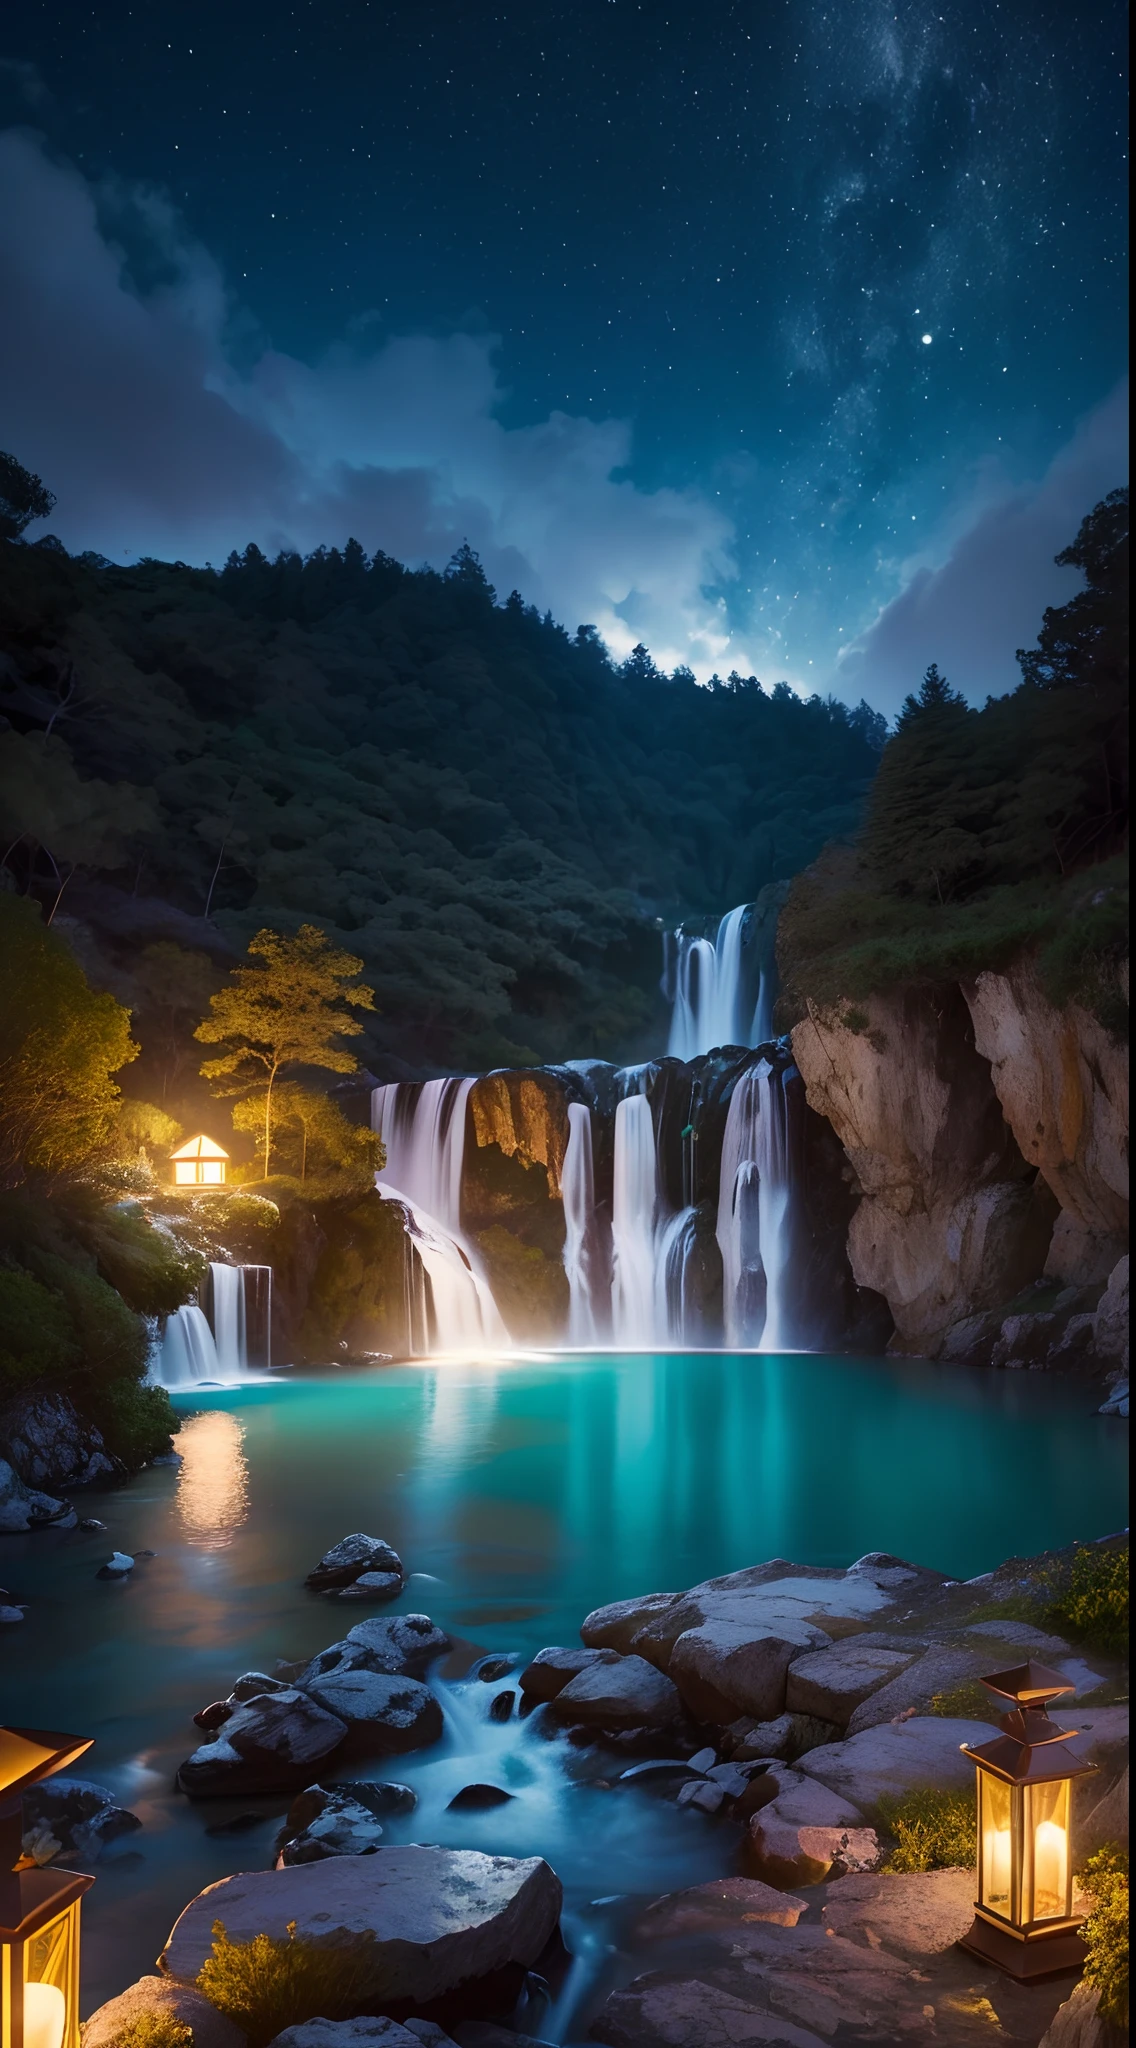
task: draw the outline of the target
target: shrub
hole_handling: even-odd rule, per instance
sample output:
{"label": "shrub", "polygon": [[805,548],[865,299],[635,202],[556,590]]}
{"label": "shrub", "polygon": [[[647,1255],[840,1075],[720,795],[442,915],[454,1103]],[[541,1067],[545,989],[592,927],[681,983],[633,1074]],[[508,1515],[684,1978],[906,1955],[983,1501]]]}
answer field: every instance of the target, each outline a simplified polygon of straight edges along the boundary
{"label": "shrub", "polygon": [[1110,1550],[1094,1546],[1077,1547],[1067,1571],[1055,1582],[1055,1594],[1046,1611],[1047,1621],[1110,1653],[1125,1654],[1129,1628],[1129,1553],[1127,1544]]}
{"label": "shrub", "polygon": [[282,2029],[318,2017],[337,2019],[351,2017],[382,1994],[374,1949],[351,1952],[318,1946],[296,1936],[295,1922],[290,1923],[283,1940],[260,1933],[247,1943],[231,1942],[222,1921],[213,1924],[213,1951],[198,1974],[197,1985],[216,2007],[245,2032],[250,2048],[264,2048]]}
{"label": "shrub", "polygon": [[878,1804],[886,1830],[894,1837],[895,1846],[881,1867],[893,1872],[916,1872],[974,1864],[976,1856],[976,1805],[974,1795],[921,1788],[899,1797],[883,1797]]}
{"label": "shrub", "polygon": [[177,2018],[173,2012],[166,2010],[150,2010],[141,2014],[118,2031],[110,2048],[193,2048],[193,2030],[189,2024]]}
{"label": "shrub", "polygon": [[134,1471],[169,1448],[169,1438],[180,1429],[180,1420],[164,1388],[141,1384],[136,1379],[120,1378],[106,1384],[86,1403],[103,1436],[109,1452]]}
{"label": "shrub", "polygon": [[0,1267],[0,1396],[56,1374],[62,1374],[75,1364],[79,1355],[67,1310],[61,1298],[22,1268]]}
{"label": "shrub", "polygon": [[61,1301],[70,1319],[82,1372],[95,1382],[111,1381],[127,1374],[140,1379],[146,1364],[149,1337],[141,1317],[131,1311],[116,1290],[95,1272],[55,1253],[33,1252],[28,1257],[38,1276]]}
{"label": "shrub", "polygon": [[1079,1882],[1094,1902],[1083,1931],[1087,1952],[1083,1978],[1100,1991],[1099,2012],[1104,2019],[1127,2030],[1129,2019],[1129,1875],[1127,1854],[1115,1844],[1109,1844],[1093,1855],[1079,1875]]}

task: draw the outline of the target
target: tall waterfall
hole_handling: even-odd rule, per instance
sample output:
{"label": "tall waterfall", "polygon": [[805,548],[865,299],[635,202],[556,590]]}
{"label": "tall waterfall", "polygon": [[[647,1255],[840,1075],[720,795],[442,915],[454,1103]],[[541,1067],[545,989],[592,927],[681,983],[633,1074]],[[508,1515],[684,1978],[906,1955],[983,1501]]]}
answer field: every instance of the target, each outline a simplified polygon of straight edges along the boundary
{"label": "tall waterfall", "polygon": [[612,1316],[615,1343],[628,1346],[650,1345],[659,1337],[656,1274],[656,1231],[659,1197],[655,1134],[650,1102],[644,1093],[628,1096],[617,1104],[614,1128],[614,1172],[612,1218],[613,1257]]}
{"label": "tall waterfall", "polygon": [[209,1269],[212,1304],[212,1328],[220,1377],[233,1377],[246,1371],[248,1362],[243,1271],[239,1268],[212,1262]]}
{"label": "tall waterfall", "polygon": [[591,1112],[586,1104],[572,1102],[566,1107],[569,1132],[561,1178],[565,1223],[564,1265],[569,1287],[568,1343],[573,1346],[591,1346],[598,1342],[594,1231],[595,1221],[594,1173]]}
{"label": "tall waterfall", "polygon": [[767,973],[760,971],[756,996],[753,991],[753,971],[746,957],[745,928],[749,904],[734,907],[720,921],[715,940],[690,936],[681,930],[664,935],[664,990],[673,1004],[667,1053],[686,1062],[721,1045],[752,1047],[764,1042],[770,1034],[771,993]]}
{"label": "tall waterfall", "polygon": [[740,1077],[729,1104],[720,1169],[717,1234],[723,1262],[723,1308],[727,1344],[736,1347],[758,1346],[767,1352],[785,1348],[790,1341],[787,1307],[791,1174],[788,1116],[782,1074],[763,1059]]}
{"label": "tall waterfall", "polygon": [[461,1351],[508,1344],[508,1335],[476,1252],[463,1237],[460,1216],[467,1102],[473,1080],[446,1078],[420,1084],[385,1084],[372,1091],[372,1124],[386,1148],[386,1162],[376,1181],[382,1197],[402,1203],[408,1214],[408,1229],[429,1288],[423,1349]]}

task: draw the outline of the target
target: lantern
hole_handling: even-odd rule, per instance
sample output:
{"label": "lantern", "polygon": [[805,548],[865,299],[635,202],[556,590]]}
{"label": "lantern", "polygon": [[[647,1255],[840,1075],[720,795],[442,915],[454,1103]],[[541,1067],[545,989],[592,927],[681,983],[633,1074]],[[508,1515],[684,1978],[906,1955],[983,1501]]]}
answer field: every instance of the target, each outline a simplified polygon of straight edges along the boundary
{"label": "lantern", "polygon": [[0,2048],[79,2048],[79,1921],[81,1897],[95,1880],[78,1872],[19,1866],[22,1859],[22,1793],[28,1787],[71,1764],[91,1747],[91,1739],[36,1729],[0,1727]]}
{"label": "lantern", "polygon": [[1086,1952],[1079,1933],[1080,1918],[1072,1912],[1071,1781],[1097,1769],[1070,1746],[1072,1734],[1057,1727],[1046,1710],[1053,1700],[1076,1689],[1060,1675],[1030,1660],[1024,1665],[980,1681],[1006,1709],[1000,1720],[1001,1734],[980,1746],[961,1745],[977,1766],[978,1825],[976,1918],[961,1945],[1022,1981],[1081,1966]]}
{"label": "lantern", "polygon": [[213,1187],[225,1185],[229,1154],[213,1140],[204,1134],[198,1134],[170,1154],[175,1187]]}

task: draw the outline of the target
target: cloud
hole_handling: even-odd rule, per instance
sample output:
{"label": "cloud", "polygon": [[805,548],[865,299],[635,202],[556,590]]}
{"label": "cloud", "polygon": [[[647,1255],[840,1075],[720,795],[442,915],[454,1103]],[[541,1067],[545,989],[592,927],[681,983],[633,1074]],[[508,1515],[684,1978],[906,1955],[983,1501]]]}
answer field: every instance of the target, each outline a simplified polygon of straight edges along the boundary
{"label": "cloud", "polygon": [[833,687],[851,702],[862,695],[879,710],[894,713],[932,660],[975,703],[1013,688],[1021,678],[1013,652],[1035,642],[1045,606],[1063,603],[1082,585],[1078,571],[1057,568],[1052,558],[1071,541],[1082,518],[1101,497],[1127,479],[1128,392],[1125,383],[1083,421],[1040,479],[1003,494],[976,514],[939,567],[918,566],[905,587],[839,659]]}
{"label": "cloud", "polygon": [[502,427],[494,339],[466,334],[367,341],[365,328],[311,365],[247,339],[219,268],[160,196],[141,188],[93,187],[74,167],[50,159],[37,136],[13,129],[0,135],[0,444],[44,477],[59,499],[50,524],[70,549],[93,548],[120,561],[144,554],[215,562],[252,539],[269,551],[341,543],[350,535],[407,561],[440,564],[468,537],[500,590],[514,586],[569,625],[594,621],[617,653],[645,635],[662,663],[687,662],[706,675],[729,646],[725,603],[711,592],[734,576],[731,522],[697,490],[640,490],[617,474],[631,459],[630,425],[553,413],[534,427]]}

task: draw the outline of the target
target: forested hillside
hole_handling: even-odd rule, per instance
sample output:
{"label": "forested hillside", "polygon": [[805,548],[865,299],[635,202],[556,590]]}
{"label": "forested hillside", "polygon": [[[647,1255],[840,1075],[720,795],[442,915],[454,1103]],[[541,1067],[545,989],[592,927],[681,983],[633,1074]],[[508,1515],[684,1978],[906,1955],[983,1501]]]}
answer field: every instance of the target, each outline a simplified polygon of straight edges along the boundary
{"label": "forested hillside", "polygon": [[660,1049],[659,921],[716,914],[808,864],[826,840],[854,829],[885,738],[880,717],[735,676],[700,688],[687,670],[662,676],[644,648],[617,667],[588,625],[571,634],[512,595],[500,604],[469,549],[441,576],[348,548],[268,561],[253,547],[218,571],[148,561],[126,570],[43,543],[0,545],[0,804],[6,817],[5,885],[35,897],[91,968],[135,1011],[144,1050],[137,1085],[159,1100],[182,1075],[184,1042],[222,970],[257,928],[315,921],[361,956],[378,1005],[364,1052],[387,1075],[594,1054],[622,1058]]}

